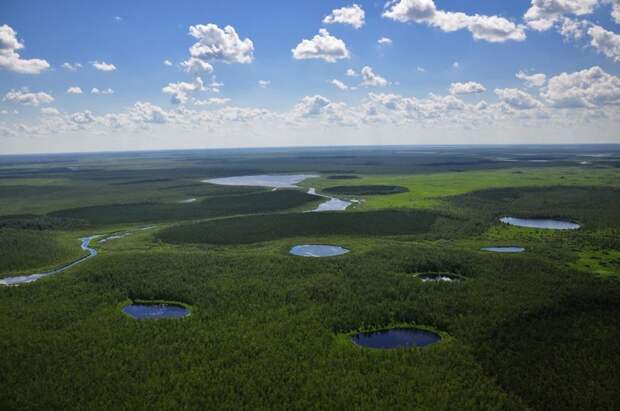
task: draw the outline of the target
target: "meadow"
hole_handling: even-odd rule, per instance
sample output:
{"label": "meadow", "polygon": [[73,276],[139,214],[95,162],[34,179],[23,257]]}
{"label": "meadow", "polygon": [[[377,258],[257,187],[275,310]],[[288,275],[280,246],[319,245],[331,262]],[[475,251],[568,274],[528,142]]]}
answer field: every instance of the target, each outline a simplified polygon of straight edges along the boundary
{"label": "meadow", "polygon": [[[0,288],[0,409],[373,409],[604,410],[620,405],[620,355],[617,349],[620,330],[620,147],[541,147],[422,147],[172,152],[0,157],[0,277],[46,270],[81,257],[78,238],[88,235],[130,234],[94,245],[100,254],[67,271],[29,284]],[[422,348],[387,350],[364,349],[350,342],[354,332],[413,325],[438,332],[442,342]],[[320,174],[301,183],[301,190],[217,186],[200,182],[206,178],[252,174],[301,172]],[[126,303],[143,300],[180,302],[191,308],[191,315],[178,320],[137,321],[121,312]],[[583,225],[579,230],[561,231],[522,228],[499,223],[501,216],[567,219]],[[289,255],[290,248],[299,244],[335,244],[351,250],[345,255],[327,258],[307,258]],[[340,198],[361,200],[344,212],[310,213],[322,199],[305,193],[309,187]],[[462,280],[454,283],[422,283],[418,273],[450,273]],[[499,254],[479,250],[494,245],[520,245],[527,250],[519,254]],[[370,186],[404,187],[407,191],[390,189],[370,190]]]}

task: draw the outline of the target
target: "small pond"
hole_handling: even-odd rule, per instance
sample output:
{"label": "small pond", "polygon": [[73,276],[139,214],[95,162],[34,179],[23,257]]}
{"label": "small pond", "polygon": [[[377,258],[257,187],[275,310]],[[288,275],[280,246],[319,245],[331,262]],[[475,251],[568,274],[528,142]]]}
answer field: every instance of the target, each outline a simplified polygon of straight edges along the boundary
{"label": "small pond", "polygon": [[484,247],[480,249],[483,251],[493,252],[500,253],[520,253],[525,251],[525,248],[516,246],[495,246],[491,247]]}
{"label": "small pond", "polygon": [[503,223],[516,226],[530,228],[548,229],[557,230],[572,230],[579,229],[581,225],[568,221],[557,220],[549,219],[529,219],[510,217],[504,217],[499,220]]}
{"label": "small pond", "polygon": [[339,246],[329,245],[298,245],[291,248],[290,253],[297,256],[310,257],[326,257],[342,255],[348,253],[350,250],[344,248]]}
{"label": "small pond", "polygon": [[184,317],[189,315],[189,309],[179,305],[161,303],[134,303],[124,307],[123,312],[133,318],[141,320],[146,319],[146,320],[153,319],[175,319]]}
{"label": "small pond", "polygon": [[441,337],[437,334],[433,332],[425,330],[413,328],[398,328],[394,329],[360,333],[352,337],[352,341],[357,345],[368,348],[387,349],[417,347],[422,347],[436,343],[440,341]]}
{"label": "small pond", "polygon": [[424,282],[454,282],[462,280],[457,276],[445,273],[424,273],[417,276],[420,280]]}
{"label": "small pond", "polygon": [[299,174],[297,175],[260,175],[238,176],[202,180],[202,182],[219,185],[236,186],[256,186],[276,188],[297,188],[296,183],[297,184],[308,178],[315,178],[320,176],[312,174]]}

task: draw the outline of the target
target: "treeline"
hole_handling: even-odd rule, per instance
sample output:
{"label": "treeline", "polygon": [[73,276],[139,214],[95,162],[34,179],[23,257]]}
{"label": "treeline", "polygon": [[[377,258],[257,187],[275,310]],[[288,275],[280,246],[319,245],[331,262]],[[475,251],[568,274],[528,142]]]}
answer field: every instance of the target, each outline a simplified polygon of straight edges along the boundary
{"label": "treeline", "polygon": [[103,225],[161,221],[188,220],[244,214],[261,213],[284,210],[301,206],[321,200],[318,196],[311,195],[298,190],[276,190],[278,191],[261,192],[239,195],[218,196],[187,204],[171,203],[148,203],[119,204],[84,207],[61,210],[50,213],[50,216],[83,220],[95,225]]}
{"label": "treeline", "polygon": [[379,211],[344,213],[301,213],[239,217],[209,221],[195,224],[185,224],[169,228],[158,233],[157,237],[164,241],[172,243],[195,243],[234,244],[258,242],[289,237],[327,235],[367,235],[371,236],[409,234],[421,234],[429,232],[438,219],[449,219],[434,212],[421,210],[410,211],[392,210],[383,210]]}

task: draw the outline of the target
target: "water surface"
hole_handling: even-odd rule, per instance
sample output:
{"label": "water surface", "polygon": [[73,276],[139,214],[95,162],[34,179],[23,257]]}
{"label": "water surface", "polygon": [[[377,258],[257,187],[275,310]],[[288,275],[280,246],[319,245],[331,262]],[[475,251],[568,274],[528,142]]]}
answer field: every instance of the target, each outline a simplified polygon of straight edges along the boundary
{"label": "water surface", "polygon": [[499,220],[503,223],[516,226],[530,228],[548,229],[557,230],[572,230],[579,229],[581,225],[568,221],[557,220],[551,219],[532,219],[509,217],[503,217]]}
{"label": "water surface", "polygon": [[329,199],[322,203],[315,209],[310,211],[314,212],[337,211],[343,211],[347,209],[352,203],[351,201],[342,200],[337,198],[328,196],[321,194],[316,193],[315,187],[308,190],[308,194],[315,195]]}
{"label": "water surface", "polygon": [[447,274],[425,273],[427,274],[422,274],[418,275],[418,279],[419,278],[424,282],[452,282],[459,281],[460,279],[454,276],[452,276]]}
{"label": "water surface", "polygon": [[413,328],[396,328],[398,329],[383,330],[372,332],[361,333],[352,337],[352,341],[357,345],[368,348],[385,349],[416,347],[422,347],[439,342],[442,338],[437,334],[430,331]]}
{"label": "water surface", "polygon": [[493,247],[484,247],[480,250],[485,251],[501,253],[520,253],[525,251],[525,248],[521,247],[513,246],[495,246]]}
{"label": "water surface", "polygon": [[163,319],[175,319],[184,317],[189,315],[189,310],[183,306],[171,304],[148,304],[134,303],[123,308],[124,313],[136,319],[144,320]]}
{"label": "water surface", "polygon": [[64,271],[97,255],[96,249],[90,247],[90,241],[100,236],[98,235],[88,237],[80,238],[81,244],[81,249],[89,252],[89,254],[59,268],[50,271],[44,272],[21,276],[7,277],[0,280],[0,285],[10,286],[30,283],[36,281],[41,278],[53,275]]}
{"label": "water surface", "polygon": [[349,250],[339,246],[329,245],[299,245],[291,248],[290,253],[297,256],[310,257],[325,257],[336,256],[345,254],[349,252]]}
{"label": "water surface", "polygon": [[238,176],[201,180],[204,182],[218,185],[237,186],[257,186],[277,188],[297,188],[296,183],[297,184],[308,178],[316,178],[320,176],[312,174],[282,175],[266,175],[260,175]]}

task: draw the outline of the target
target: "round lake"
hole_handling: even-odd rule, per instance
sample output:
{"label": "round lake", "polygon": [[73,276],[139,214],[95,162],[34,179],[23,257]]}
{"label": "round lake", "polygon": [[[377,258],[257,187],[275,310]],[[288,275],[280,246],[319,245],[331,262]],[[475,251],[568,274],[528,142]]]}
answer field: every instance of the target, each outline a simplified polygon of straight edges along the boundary
{"label": "round lake", "polygon": [[500,253],[520,253],[525,251],[525,248],[521,247],[513,246],[495,246],[493,247],[484,247],[480,249],[483,251],[493,252]]}
{"label": "round lake", "polygon": [[179,305],[169,304],[144,304],[134,303],[123,308],[124,313],[136,319],[175,319],[184,317],[189,315],[189,309]]}
{"label": "round lake", "polygon": [[360,333],[352,337],[352,341],[357,345],[368,348],[385,349],[416,347],[421,347],[433,344],[439,342],[442,338],[437,334],[430,331],[413,328],[396,328],[398,329],[383,330],[371,332]]}
{"label": "round lake", "polygon": [[326,257],[342,255],[348,253],[350,250],[344,248],[339,246],[329,245],[299,245],[291,248],[290,253],[297,256],[310,257]]}
{"label": "round lake", "polygon": [[557,230],[572,230],[579,229],[581,225],[568,221],[557,220],[549,219],[529,219],[510,217],[503,217],[499,220],[503,223],[516,226],[530,228],[548,229]]}

